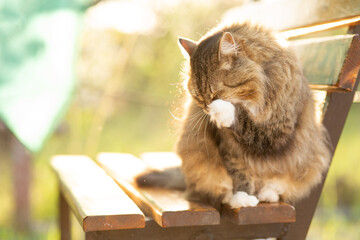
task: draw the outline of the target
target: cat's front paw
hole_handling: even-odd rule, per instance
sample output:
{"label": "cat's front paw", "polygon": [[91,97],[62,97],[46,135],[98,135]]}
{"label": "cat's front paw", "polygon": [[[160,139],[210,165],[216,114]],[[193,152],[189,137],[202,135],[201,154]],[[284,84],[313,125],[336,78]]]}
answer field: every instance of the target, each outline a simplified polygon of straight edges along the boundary
{"label": "cat's front paw", "polygon": [[218,100],[214,100],[209,106],[209,110],[210,120],[215,122],[218,128],[225,127],[229,127],[234,123],[235,117],[235,106],[231,103],[230,102],[219,99]]}
{"label": "cat's front paw", "polygon": [[227,203],[229,204],[231,208],[236,208],[243,207],[256,206],[259,202],[259,201],[255,196],[249,195],[245,192],[239,191],[237,192],[231,196]]}

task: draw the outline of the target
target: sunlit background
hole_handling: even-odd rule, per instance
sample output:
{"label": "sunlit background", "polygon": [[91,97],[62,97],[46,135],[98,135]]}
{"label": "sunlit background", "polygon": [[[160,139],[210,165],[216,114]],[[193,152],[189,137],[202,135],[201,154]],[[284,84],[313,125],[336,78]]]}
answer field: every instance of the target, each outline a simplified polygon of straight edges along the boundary
{"label": "sunlit background", "polygon": [[[212,0],[142,0],[94,1],[86,0],[70,1],[22,0],[6,1],[0,4],[0,117],[4,123],[0,124],[0,239],[59,239],[59,230],[57,224],[57,185],[55,177],[49,166],[50,157],[57,154],[85,154],[93,157],[99,152],[126,152],[138,155],[143,152],[156,151],[172,151],[179,125],[176,119],[181,117],[182,99],[181,71],[183,58],[176,42],[179,36],[197,40],[210,29],[221,22],[236,19],[251,19],[262,14],[252,10],[252,3],[260,1],[234,0],[230,1]],[[307,239],[360,239],[360,234],[360,165],[360,126],[358,122],[360,114],[360,105],[354,104],[344,130],[314,219]],[[31,223],[29,231],[20,232],[15,228],[11,154],[10,150],[11,138],[7,128],[11,129],[31,151],[32,159],[32,171],[30,194]],[[282,14],[289,16],[311,1],[286,1],[264,0],[275,12],[280,10],[285,3],[290,10]],[[282,21],[274,18],[270,27],[283,30],[297,21]],[[83,235],[77,220],[72,220],[74,239],[82,239]],[[314,16],[314,12],[304,10],[303,17]],[[5,82],[10,76],[17,80],[9,84]],[[18,101],[22,102],[21,106],[17,106]]]}

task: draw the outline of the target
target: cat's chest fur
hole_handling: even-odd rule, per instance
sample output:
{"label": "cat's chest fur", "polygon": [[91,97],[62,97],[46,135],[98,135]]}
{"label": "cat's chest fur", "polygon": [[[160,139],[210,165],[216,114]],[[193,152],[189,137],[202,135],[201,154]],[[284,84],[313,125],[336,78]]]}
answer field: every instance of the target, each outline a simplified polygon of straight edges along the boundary
{"label": "cat's chest fur", "polygon": [[[221,156],[225,159],[239,159],[244,158],[244,154],[248,157],[258,158],[260,157],[263,159],[269,156],[284,154],[289,149],[292,147],[292,143],[295,133],[296,123],[285,116],[273,115],[267,122],[259,124],[252,121],[247,112],[240,106],[236,106],[233,111],[233,115],[229,118],[234,118],[233,123],[227,127],[214,127],[214,137],[218,146]],[[223,118],[229,117],[230,114],[226,111],[217,114],[223,115]]]}

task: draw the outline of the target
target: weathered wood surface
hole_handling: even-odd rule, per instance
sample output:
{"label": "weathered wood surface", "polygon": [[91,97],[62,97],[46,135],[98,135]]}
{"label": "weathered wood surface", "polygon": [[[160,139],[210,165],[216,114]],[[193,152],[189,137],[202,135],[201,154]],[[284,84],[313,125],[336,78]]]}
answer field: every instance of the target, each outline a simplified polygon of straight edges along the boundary
{"label": "weathered wood surface", "polygon": [[108,174],[114,178],[114,179],[137,205],[147,214],[153,218],[161,227],[189,226],[204,225],[212,225],[220,223],[220,216],[218,211],[210,206],[202,203],[187,201],[183,192],[174,190],[147,188],[141,188],[136,186],[134,179],[137,175],[147,170],[147,166],[146,163],[130,154],[112,153],[102,153],[98,155],[98,162]]}
{"label": "weathered wood surface", "polygon": [[77,218],[84,231],[96,231],[133,228],[143,228],[145,225],[145,217],[140,210],[117,185],[96,163],[86,156],[73,156],[55,156],[51,162],[52,167],[57,175],[60,183],[61,192]]}
{"label": "weathered wood surface", "polygon": [[[100,154],[98,158],[100,164],[124,189],[139,207],[154,218],[162,227],[177,226],[185,226],[219,224],[219,216],[217,211],[211,207],[204,204],[189,202],[185,199],[184,193],[180,191],[164,189],[154,188],[137,187],[134,182],[134,177],[150,168],[158,170],[162,170],[168,167],[175,167],[180,165],[182,161],[173,153],[165,152],[159,153],[146,153],[142,155],[142,160],[128,154],[104,153]],[[223,213],[235,223],[244,225],[257,223],[287,223],[295,221],[295,209],[290,205],[283,203],[269,204],[263,203],[256,207],[250,207],[237,209],[233,209],[225,206]],[[211,220],[206,224],[205,222]]]}
{"label": "weathered wood surface", "polygon": [[[282,203],[277,203],[269,204],[265,203],[261,203],[256,207],[248,207],[244,208],[232,209],[228,206],[225,205],[221,214],[225,215],[233,222],[240,225],[253,224],[274,223],[278,223],[295,222],[295,211],[294,207],[288,204]],[[152,169],[161,170],[172,167],[179,167],[181,164],[181,160],[175,153],[169,152],[149,152],[141,155],[141,159],[143,159]]]}
{"label": "weathered wood surface", "polygon": [[291,48],[294,49],[303,66],[305,76],[308,78],[310,84],[313,89],[335,91],[352,91],[360,66],[360,56],[359,52],[360,46],[360,37],[357,35],[343,35],[339,36],[336,36],[290,41]]}
{"label": "weathered wood surface", "polygon": [[296,221],[296,212],[294,207],[288,204],[284,203],[260,203],[255,207],[248,207],[244,208],[232,209],[227,205],[223,206],[222,214],[226,215],[232,222],[239,225],[250,224],[257,224],[280,223],[287,223]]}
{"label": "weathered wood surface", "polygon": [[353,90],[355,83],[359,73],[360,67],[360,35],[353,36],[354,37],[350,47],[348,50],[347,58],[346,58],[341,72],[339,78],[337,85],[342,88],[347,89],[350,91]]}
{"label": "weathered wood surface", "polygon": [[116,231],[90,232],[86,233],[86,240],[102,240],[106,239],[110,240],[114,239],[139,240],[170,240],[217,240],[250,239],[268,239],[269,237],[280,238],[286,234],[288,224],[284,223],[272,224],[242,225],[237,225],[230,222],[226,219],[221,219],[221,225],[199,226],[178,227],[172,228],[162,228],[157,223],[150,219],[146,221],[146,227],[142,229],[124,230]]}

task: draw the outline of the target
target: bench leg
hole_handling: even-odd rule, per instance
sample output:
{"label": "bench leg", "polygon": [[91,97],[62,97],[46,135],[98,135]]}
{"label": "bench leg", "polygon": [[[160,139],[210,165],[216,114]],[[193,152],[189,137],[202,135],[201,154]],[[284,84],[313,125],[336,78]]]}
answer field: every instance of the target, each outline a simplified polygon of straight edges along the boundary
{"label": "bench leg", "polygon": [[298,204],[295,205],[296,211],[296,222],[290,224],[287,232],[285,236],[278,240],[305,240],[316,208],[321,192],[323,186],[323,182],[321,185],[317,186],[309,197],[303,200]]}
{"label": "bench leg", "polygon": [[15,225],[18,231],[28,231],[30,227],[30,190],[29,192],[31,181],[31,164],[32,158],[30,154],[20,142],[13,136],[11,136],[11,150],[13,178],[13,183],[15,207]]}
{"label": "bench leg", "polygon": [[70,213],[70,209],[68,204],[65,199],[61,190],[60,189],[59,200],[59,222],[60,228],[61,240],[71,240],[71,230]]}
{"label": "bench leg", "polygon": [[97,235],[95,234],[92,233],[94,232],[85,232],[85,240],[98,240]]}

